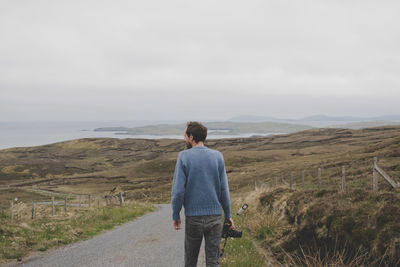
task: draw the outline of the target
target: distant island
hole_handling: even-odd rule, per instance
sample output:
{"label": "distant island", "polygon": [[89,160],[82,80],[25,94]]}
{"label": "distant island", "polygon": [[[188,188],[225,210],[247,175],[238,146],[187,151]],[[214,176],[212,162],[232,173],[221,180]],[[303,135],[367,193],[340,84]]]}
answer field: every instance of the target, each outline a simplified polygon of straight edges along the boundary
{"label": "distant island", "polygon": [[[235,135],[248,134],[261,135],[283,133],[292,133],[310,129],[314,127],[306,125],[284,123],[272,122],[207,122],[204,124],[208,127],[209,135]],[[153,125],[129,128],[127,127],[103,127],[94,129],[94,131],[101,132],[117,132],[117,134],[134,135],[182,135],[187,124],[182,124],[167,124]]]}
{"label": "distant island", "polygon": [[242,115],[240,116],[232,117],[227,121],[240,122],[273,122],[293,124],[308,125],[319,128],[323,128],[327,127],[332,128],[345,128],[358,129],[370,127],[374,127],[392,125],[400,125],[400,115],[387,115],[375,117],[365,117],[343,116],[338,116],[316,115],[306,117],[298,119],[286,119],[269,117],[249,115]]}

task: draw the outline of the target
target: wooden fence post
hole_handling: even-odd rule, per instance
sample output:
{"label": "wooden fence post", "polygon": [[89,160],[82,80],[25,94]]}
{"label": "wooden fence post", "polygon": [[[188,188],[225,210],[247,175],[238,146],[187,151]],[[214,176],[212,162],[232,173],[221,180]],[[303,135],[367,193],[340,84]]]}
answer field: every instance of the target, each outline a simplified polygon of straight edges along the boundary
{"label": "wooden fence post", "polygon": [[374,157],[373,174],[373,192],[377,192],[378,190],[378,178],[376,169],[377,165],[377,159],[378,161],[377,157]]}
{"label": "wooden fence post", "polygon": [[54,200],[54,196],[53,195],[51,199],[52,205],[52,216],[54,216],[55,212]]}
{"label": "wooden fence post", "polygon": [[35,217],[35,200],[32,200],[32,217],[30,218],[34,219]]}
{"label": "wooden fence post", "polygon": [[318,189],[322,188],[321,187],[321,168],[318,168]]}
{"label": "wooden fence post", "polygon": [[89,205],[88,203],[88,206],[90,210],[91,204],[91,196],[89,193],[88,198]]}
{"label": "wooden fence post", "polygon": [[344,192],[346,191],[346,181],[345,170],[345,166],[342,166],[342,178],[341,191]]}
{"label": "wooden fence post", "polygon": [[64,202],[64,212],[67,212],[67,197],[65,197]]}
{"label": "wooden fence post", "polygon": [[293,179],[293,175],[291,175],[290,178],[289,188],[292,189]]}
{"label": "wooden fence post", "polygon": [[303,170],[302,173],[302,185],[304,186],[305,172],[305,170]]}
{"label": "wooden fence post", "polygon": [[256,180],[254,180],[254,190],[256,190]]}
{"label": "wooden fence post", "polygon": [[14,218],[14,199],[12,199],[11,202],[10,213],[10,217],[11,223],[13,222]]}
{"label": "wooden fence post", "polygon": [[80,194],[79,197],[79,207],[81,207],[82,198]]}
{"label": "wooden fence post", "polygon": [[120,202],[120,206],[123,206],[124,202],[123,196],[121,191],[119,194]]}

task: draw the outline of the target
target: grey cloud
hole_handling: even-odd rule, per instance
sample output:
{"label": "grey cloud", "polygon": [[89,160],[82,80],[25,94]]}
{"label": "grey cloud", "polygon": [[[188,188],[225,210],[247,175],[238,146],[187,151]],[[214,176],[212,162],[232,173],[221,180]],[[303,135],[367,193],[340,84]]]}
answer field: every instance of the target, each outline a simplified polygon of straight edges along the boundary
{"label": "grey cloud", "polygon": [[[128,109],[134,112],[151,109],[152,116],[163,114],[167,105],[156,99],[159,93],[167,101],[188,103],[194,95],[214,94],[215,98],[228,96],[223,104],[245,113],[251,113],[258,100],[270,96],[276,100],[289,102],[288,97],[304,96],[315,97],[327,104],[332,96],[345,99],[354,96],[363,99],[379,97],[384,104],[375,111],[400,113],[392,99],[400,100],[400,26],[398,14],[400,3],[395,1],[202,1],[90,1],[3,1],[0,13],[0,33],[3,38],[0,44],[0,120],[18,104],[36,102],[29,110],[41,116],[56,107],[64,107],[67,111],[76,105],[83,113],[86,105],[100,112],[111,112],[131,103],[125,97],[134,96],[141,100]],[[300,97],[305,105],[299,108],[305,115],[335,111],[322,104],[316,109],[306,109],[306,97]],[[366,105],[371,100],[355,101],[351,98],[357,108],[349,106],[343,113],[368,112]],[[219,101],[206,100],[213,115],[219,108]],[[248,99],[237,108],[236,95],[242,95],[237,99]],[[170,105],[171,114],[182,114],[175,106]],[[153,100],[161,102],[157,105],[160,109],[146,103]],[[299,113],[286,111],[286,115]]]}

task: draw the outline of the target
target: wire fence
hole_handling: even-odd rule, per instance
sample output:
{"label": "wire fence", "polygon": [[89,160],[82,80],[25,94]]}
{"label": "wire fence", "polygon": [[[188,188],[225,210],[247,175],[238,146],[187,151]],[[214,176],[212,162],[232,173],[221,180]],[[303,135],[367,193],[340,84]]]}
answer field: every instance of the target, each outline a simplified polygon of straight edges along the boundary
{"label": "wire fence", "polygon": [[278,176],[268,179],[268,182],[254,180],[254,183],[248,186],[254,187],[254,190],[260,187],[269,187],[286,186],[291,189],[300,190],[335,190],[341,192],[345,192],[354,189],[360,189],[360,188],[374,192],[381,190],[400,190],[400,182],[398,182],[386,173],[378,164],[378,159],[375,157],[372,165],[366,166],[359,168],[352,169],[351,166],[336,166],[328,168],[323,168],[309,169],[283,177]]}
{"label": "wire fence", "polygon": [[93,209],[110,206],[123,206],[125,202],[126,192],[120,192],[117,194],[109,194],[104,196],[88,194],[89,195],[70,195],[62,197],[58,194],[47,198],[35,199],[30,202],[20,200],[16,197],[10,200],[10,207],[8,211],[4,209],[0,210],[0,218],[8,218],[11,223],[29,220],[34,220],[38,218],[49,217],[55,217],[58,215],[65,215],[70,211],[82,209],[88,210]]}
{"label": "wire fence", "polygon": [[[388,175],[378,164],[378,159],[375,157],[372,165],[370,164],[352,169],[351,166],[332,166],[328,168],[323,168],[307,169],[282,177],[277,176],[270,178],[267,182],[255,179],[252,184],[247,184],[247,186],[254,187],[254,190],[261,187],[270,187],[285,186],[294,190],[335,190],[340,192],[344,192],[360,188],[374,192],[381,190],[400,190],[400,183]],[[20,200],[16,198],[10,199],[9,204],[9,208],[4,209],[0,209],[0,218],[7,218],[12,222],[16,222],[30,219],[31,220],[48,216],[53,217],[58,215],[65,214],[72,209],[92,209],[109,206],[123,205],[127,195],[126,191],[104,195],[64,195],[55,193],[51,196],[39,199],[35,199],[30,202]],[[170,196],[164,192],[138,191],[132,193],[132,198],[140,200],[164,200]],[[45,190],[24,188],[19,190],[37,191],[43,193],[51,193]],[[236,185],[231,189],[238,190],[240,186]]]}

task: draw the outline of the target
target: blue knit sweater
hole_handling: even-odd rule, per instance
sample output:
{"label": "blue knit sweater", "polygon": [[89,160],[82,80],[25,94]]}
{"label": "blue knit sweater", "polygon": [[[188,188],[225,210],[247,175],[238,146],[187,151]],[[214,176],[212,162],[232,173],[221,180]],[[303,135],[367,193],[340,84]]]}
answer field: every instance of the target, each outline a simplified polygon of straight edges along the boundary
{"label": "blue knit sweater", "polygon": [[185,211],[185,216],[218,215],[222,213],[221,206],[224,211],[225,218],[231,218],[230,205],[229,190],[224,161],[222,154],[218,151],[210,149],[204,146],[196,146],[196,147],[180,152],[177,161],[173,180],[172,191],[172,213],[173,220],[181,219],[179,214],[183,204]]}

